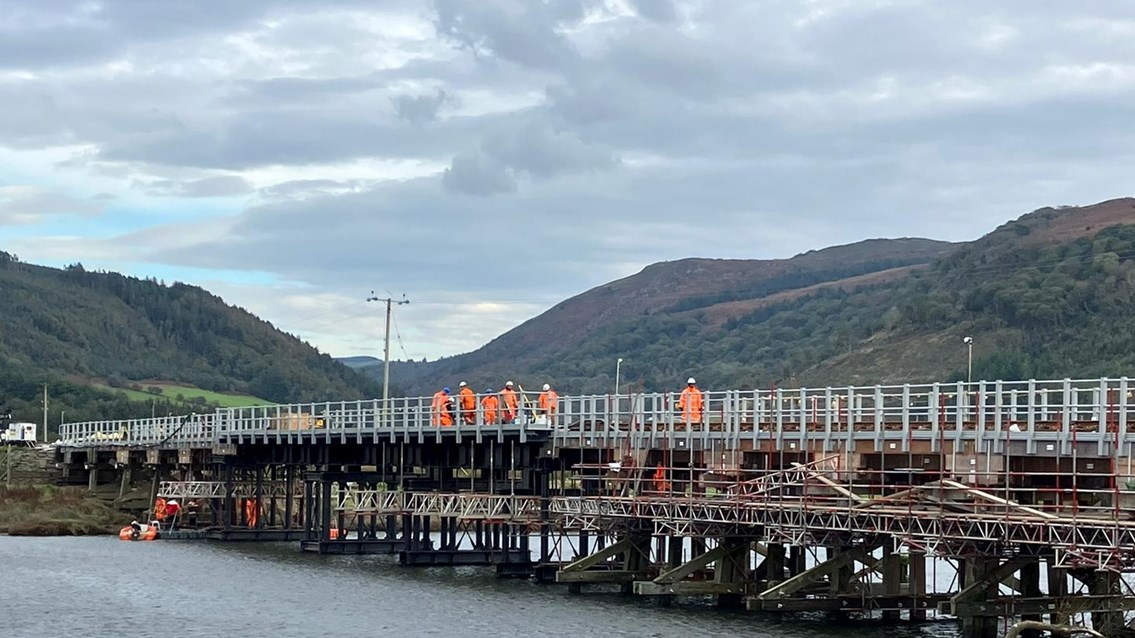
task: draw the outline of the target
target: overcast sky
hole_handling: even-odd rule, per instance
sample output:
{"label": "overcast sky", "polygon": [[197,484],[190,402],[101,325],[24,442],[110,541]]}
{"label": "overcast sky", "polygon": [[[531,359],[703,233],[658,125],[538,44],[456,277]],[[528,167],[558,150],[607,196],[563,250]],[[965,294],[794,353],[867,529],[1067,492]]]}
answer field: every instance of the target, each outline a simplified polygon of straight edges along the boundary
{"label": "overcast sky", "polygon": [[872,237],[921,236],[964,241],[1040,206],[1090,203],[1131,193],[1135,107],[1135,4],[1111,0],[737,1],[597,0],[194,0],[0,0],[0,247],[32,263],[71,263],[199,284],[335,355],[381,354],[382,308],[364,301],[372,290],[412,299],[399,309],[393,357],[431,358],[471,350],[556,302],[657,261],[686,257],[773,258]]}

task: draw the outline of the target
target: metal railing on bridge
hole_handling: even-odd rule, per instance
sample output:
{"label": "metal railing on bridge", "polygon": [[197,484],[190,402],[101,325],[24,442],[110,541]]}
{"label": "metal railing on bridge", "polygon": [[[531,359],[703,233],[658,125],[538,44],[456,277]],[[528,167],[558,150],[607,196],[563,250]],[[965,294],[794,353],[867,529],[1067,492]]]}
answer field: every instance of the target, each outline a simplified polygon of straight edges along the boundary
{"label": "metal railing on bridge", "polygon": [[652,437],[713,439],[772,438],[780,442],[810,439],[893,439],[897,433],[930,440],[946,437],[986,440],[1071,441],[1079,439],[1117,446],[1126,445],[1134,427],[1135,390],[1127,378],[1107,379],[915,384],[842,387],[711,391],[703,392],[702,410],[681,409],[678,392],[561,396],[550,414],[536,408],[535,392],[524,397],[519,415],[507,423],[487,415],[478,395],[476,409],[466,413],[453,408],[454,425],[440,426],[429,397],[362,400],[225,408],[213,413],[184,417],[67,423],[60,426],[60,444],[68,446],[193,446],[271,438],[278,441],[298,441],[316,436],[346,441],[349,437],[426,435],[439,432],[486,433],[550,431],[555,443],[593,445],[633,440],[649,445]]}

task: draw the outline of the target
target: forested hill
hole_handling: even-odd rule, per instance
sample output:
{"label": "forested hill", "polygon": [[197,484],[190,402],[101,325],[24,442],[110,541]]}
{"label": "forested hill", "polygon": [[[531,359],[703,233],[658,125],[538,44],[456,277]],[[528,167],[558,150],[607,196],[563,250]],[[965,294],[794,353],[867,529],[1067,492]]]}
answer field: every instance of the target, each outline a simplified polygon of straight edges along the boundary
{"label": "forested hill", "polygon": [[[461,374],[498,386],[506,376],[536,375],[532,385],[553,379],[567,391],[600,392],[612,388],[615,358],[627,357],[625,379],[652,388],[669,388],[678,377],[686,378],[692,371],[720,368],[700,375],[718,382],[747,383],[752,378],[749,352],[755,344],[734,344],[725,324],[770,305],[790,303],[804,295],[878,285],[904,277],[912,270],[923,268],[957,248],[952,243],[916,238],[870,240],[808,252],[789,259],[761,260],[687,259],[650,265],[635,275],[603,285],[560,303],[471,353],[424,364],[393,364],[391,381],[413,393],[422,393]],[[694,349],[694,344],[706,339],[728,345],[730,349],[717,360]]]}
{"label": "forested hill", "polygon": [[498,385],[508,376],[533,387],[550,380],[563,392],[610,392],[617,358],[621,356],[623,389],[675,390],[692,374],[706,388],[902,383],[965,378],[967,353],[961,338],[974,337],[975,380],[1135,375],[1135,221],[1135,199],[1117,199],[1090,206],[1041,209],[1003,225],[978,240],[961,246],[925,240],[877,240],[814,252],[779,262],[690,260],[653,265],[634,276],[605,285],[564,302],[474,352],[433,362],[392,365],[392,381],[416,394],[463,377],[475,386]]}
{"label": "forested hill", "polygon": [[152,386],[158,382],[175,383],[217,392],[250,395],[274,402],[289,402],[378,396],[377,384],[304,343],[198,287],[181,284],[168,285],[111,273],[88,272],[77,264],[61,270],[22,263],[8,253],[0,252],[0,296],[5,302],[0,318],[0,408],[5,402],[28,420],[39,420],[37,385],[48,382],[53,414],[71,404],[68,418],[111,418],[173,408],[165,403],[158,408],[147,402],[143,410],[99,387]]}

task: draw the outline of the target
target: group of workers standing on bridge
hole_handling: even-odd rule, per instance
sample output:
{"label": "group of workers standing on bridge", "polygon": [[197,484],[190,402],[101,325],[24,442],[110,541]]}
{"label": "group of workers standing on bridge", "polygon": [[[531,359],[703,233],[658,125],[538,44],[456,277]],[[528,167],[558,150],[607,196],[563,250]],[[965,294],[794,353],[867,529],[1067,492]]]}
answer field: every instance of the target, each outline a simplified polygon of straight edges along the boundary
{"label": "group of workers standing on bridge", "polygon": [[[464,425],[476,425],[479,405],[483,424],[491,425],[516,423],[523,415],[525,409],[532,408],[535,418],[545,418],[548,425],[553,423],[558,409],[559,396],[549,383],[545,383],[534,407],[528,405],[521,388],[520,394],[515,390],[513,381],[508,380],[498,394],[490,386],[478,397],[464,380],[460,382],[458,394],[454,397],[449,386],[444,387],[433,395],[431,406],[431,421],[434,426],[443,427],[453,426],[459,418]],[[704,400],[702,392],[697,386],[694,378],[690,377],[681,393],[676,408],[686,423],[697,423],[701,421],[704,411]]]}
{"label": "group of workers standing on bridge", "polygon": [[[505,423],[514,423],[523,413],[521,402],[525,399],[514,388],[514,384],[510,379],[499,393],[495,393],[492,388],[487,388],[479,398],[464,380],[460,382],[458,394],[454,397],[450,388],[446,387],[434,394],[431,405],[432,422],[434,426],[446,427],[453,426],[459,418],[463,424],[472,425],[477,422],[478,404],[482,415],[482,423],[489,425]],[[537,414],[545,416],[550,423],[554,419],[558,406],[558,394],[545,382],[537,403],[538,409]]]}

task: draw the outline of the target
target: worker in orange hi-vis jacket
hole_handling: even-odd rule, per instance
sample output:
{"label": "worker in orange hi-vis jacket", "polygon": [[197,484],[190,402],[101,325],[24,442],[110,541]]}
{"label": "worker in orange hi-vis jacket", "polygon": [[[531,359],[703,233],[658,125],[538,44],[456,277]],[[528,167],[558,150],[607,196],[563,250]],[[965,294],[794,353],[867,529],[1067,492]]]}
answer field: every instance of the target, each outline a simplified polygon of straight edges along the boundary
{"label": "worker in orange hi-vis jacket", "polygon": [[538,406],[542,414],[547,415],[548,423],[551,424],[555,418],[558,402],[558,394],[553,390],[549,384],[545,383],[543,386],[543,390],[538,399]]}
{"label": "worker in orange hi-vis jacket", "polygon": [[459,382],[459,407],[463,422],[470,425],[475,422],[476,399],[474,394],[465,381]]}
{"label": "worker in orange hi-vis jacket", "polygon": [[500,394],[503,407],[503,421],[506,423],[513,423],[517,417],[519,410],[519,404],[517,394],[513,388],[514,383],[510,380],[506,382]]}
{"label": "worker in orange hi-vis jacket", "polygon": [[497,395],[493,393],[492,388],[487,388],[481,402],[485,424],[492,425],[497,423],[500,401]]}
{"label": "worker in orange hi-vis jacket", "polygon": [[434,394],[431,406],[432,422],[434,426],[451,427],[454,422],[452,414],[450,410],[450,387],[444,387],[443,389]]}
{"label": "worker in orange hi-vis jacket", "polygon": [[681,393],[678,408],[685,423],[700,423],[702,418],[704,401],[702,392],[697,388],[695,379],[691,376],[687,381],[687,386]]}

